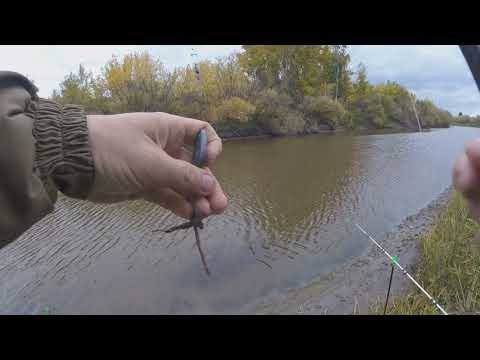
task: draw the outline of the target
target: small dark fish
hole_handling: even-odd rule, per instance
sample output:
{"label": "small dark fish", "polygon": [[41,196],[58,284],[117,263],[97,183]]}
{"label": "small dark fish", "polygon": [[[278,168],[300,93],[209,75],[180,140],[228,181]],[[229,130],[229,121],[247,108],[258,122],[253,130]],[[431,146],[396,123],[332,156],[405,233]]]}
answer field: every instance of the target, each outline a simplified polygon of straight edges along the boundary
{"label": "small dark fish", "polygon": [[202,128],[199,132],[196,137],[195,142],[193,155],[192,160],[192,164],[200,168],[204,167],[206,165],[208,158],[207,159],[208,141],[208,137],[206,128]]}
{"label": "small dark fish", "polygon": [[[161,231],[166,233],[170,233],[179,230],[191,228],[193,227],[195,233],[196,245],[199,251],[202,263],[206,273],[210,276],[210,272],[208,268],[204,254],[201,247],[198,230],[204,228],[202,221],[198,218],[196,209],[194,207],[192,216],[190,221],[172,227],[164,230],[159,229],[154,231]],[[207,162],[208,138],[206,128],[202,128],[196,136],[194,150],[192,160],[192,164],[200,168],[205,166]]]}

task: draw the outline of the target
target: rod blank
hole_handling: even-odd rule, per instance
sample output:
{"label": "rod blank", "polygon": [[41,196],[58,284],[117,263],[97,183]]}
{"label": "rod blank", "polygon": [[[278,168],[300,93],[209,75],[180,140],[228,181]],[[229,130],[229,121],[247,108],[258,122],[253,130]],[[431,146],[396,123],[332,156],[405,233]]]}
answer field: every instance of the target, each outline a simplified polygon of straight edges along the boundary
{"label": "rod blank", "polygon": [[383,251],[383,252],[402,272],[405,275],[422,291],[437,308],[441,311],[443,315],[448,315],[448,313],[444,310],[442,306],[438,304],[432,296],[413,278],[395,259],[372,237],[359,225],[357,223],[356,225],[360,230],[363,233],[379,248]]}

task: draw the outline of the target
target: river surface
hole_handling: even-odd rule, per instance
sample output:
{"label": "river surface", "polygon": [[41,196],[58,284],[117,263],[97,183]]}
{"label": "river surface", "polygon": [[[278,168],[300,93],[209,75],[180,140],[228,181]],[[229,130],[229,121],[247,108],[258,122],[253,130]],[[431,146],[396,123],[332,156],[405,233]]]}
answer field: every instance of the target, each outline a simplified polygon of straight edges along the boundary
{"label": "river surface", "polygon": [[171,234],[155,233],[151,231],[178,223],[177,217],[154,205],[140,201],[104,206],[60,197],[54,212],[35,225],[19,239],[0,250],[0,313],[17,314],[38,314],[44,312],[60,314],[209,314],[250,313],[261,300],[306,284],[317,277],[324,276],[353,257],[361,255],[371,245],[355,226],[357,222],[379,239],[409,216],[419,211],[451,184],[452,167],[467,141],[480,136],[480,129],[454,127],[421,133],[380,133],[364,135],[330,134],[226,142],[221,157],[213,170],[220,180],[229,199],[229,208],[223,215],[209,218],[200,234],[203,247],[212,275],[208,278],[203,269],[191,229]]}

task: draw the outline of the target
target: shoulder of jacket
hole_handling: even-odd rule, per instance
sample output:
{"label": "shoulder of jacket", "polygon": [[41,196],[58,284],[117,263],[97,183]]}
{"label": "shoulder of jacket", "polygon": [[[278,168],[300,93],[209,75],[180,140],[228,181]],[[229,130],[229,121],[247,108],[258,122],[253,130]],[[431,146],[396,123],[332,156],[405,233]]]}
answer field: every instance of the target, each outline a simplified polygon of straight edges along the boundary
{"label": "shoulder of jacket", "polygon": [[0,71],[0,87],[7,87],[11,86],[20,85],[25,88],[32,97],[32,98],[36,99],[37,97],[38,88],[26,77],[24,75],[11,71]]}

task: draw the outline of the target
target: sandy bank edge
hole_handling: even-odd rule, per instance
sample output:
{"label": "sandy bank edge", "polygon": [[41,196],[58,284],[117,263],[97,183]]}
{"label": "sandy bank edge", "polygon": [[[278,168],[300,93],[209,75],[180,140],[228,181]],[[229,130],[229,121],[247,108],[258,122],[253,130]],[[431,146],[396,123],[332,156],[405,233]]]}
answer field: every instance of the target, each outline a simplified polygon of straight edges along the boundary
{"label": "sandy bank edge", "polygon": [[[362,256],[354,258],[327,276],[314,280],[302,288],[290,290],[287,294],[260,306],[255,309],[255,314],[351,314],[355,313],[367,314],[371,305],[377,301],[384,302],[390,273],[390,263],[387,257],[372,244],[368,251]],[[416,265],[419,259],[420,249],[418,237],[430,231],[436,223],[440,214],[447,204],[453,193],[453,188],[449,187],[427,206],[414,215],[408,217],[382,240],[371,235],[392,254],[398,256],[398,262],[414,275]],[[396,296],[403,292],[411,286],[411,282],[397,269],[394,273],[391,292],[391,298]]]}

